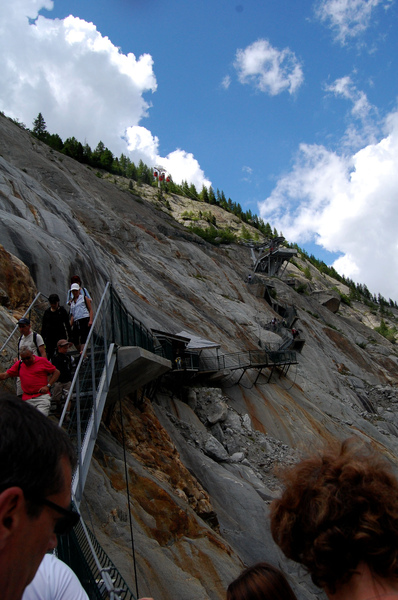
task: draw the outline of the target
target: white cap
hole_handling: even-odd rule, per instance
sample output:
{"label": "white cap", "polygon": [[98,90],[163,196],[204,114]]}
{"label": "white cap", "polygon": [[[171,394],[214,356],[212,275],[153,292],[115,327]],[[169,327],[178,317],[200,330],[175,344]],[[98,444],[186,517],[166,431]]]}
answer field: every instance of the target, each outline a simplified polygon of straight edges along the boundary
{"label": "white cap", "polygon": [[70,291],[76,290],[80,290],[80,288],[79,284],[75,283],[74,282],[71,286]]}

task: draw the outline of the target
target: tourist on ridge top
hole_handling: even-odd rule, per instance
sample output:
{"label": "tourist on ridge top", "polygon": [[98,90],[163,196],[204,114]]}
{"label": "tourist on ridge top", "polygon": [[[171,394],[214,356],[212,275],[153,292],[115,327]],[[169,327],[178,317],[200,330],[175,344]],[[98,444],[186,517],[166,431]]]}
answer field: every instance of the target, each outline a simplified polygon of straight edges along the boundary
{"label": "tourist on ridge top", "polygon": [[71,498],[71,476],[76,464],[74,447],[65,431],[25,402],[21,401],[10,394],[0,394],[0,595],[2,600],[20,600],[25,589],[33,579],[45,553],[54,549],[57,545],[57,534],[67,533],[79,521],[79,515],[70,510]]}
{"label": "tourist on ridge top", "polygon": [[307,458],[285,472],[283,479],[285,488],[280,498],[271,503],[271,531],[274,539],[287,557],[305,566],[317,586],[323,589],[330,600],[369,600],[373,599],[394,600],[398,599],[398,482],[389,464],[369,447],[350,439],[327,450],[323,455]]}
{"label": "tourist on ridge top", "polygon": [[228,586],[226,600],[297,600],[297,599],[286,578],[282,572],[266,562],[260,562],[246,569]]}
{"label": "tourist on ridge top", "polygon": [[49,299],[50,307],[45,310],[43,317],[41,334],[44,340],[46,348],[47,357],[50,361],[56,349],[58,340],[65,338],[71,339],[71,330],[68,313],[64,307],[59,304],[60,300],[58,294],[50,294]]}
{"label": "tourist on ridge top", "polygon": [[51,404],[50,390],[52,385],[58,378],[60,373],[58,369],[45,358],[36,356],[28,349],[23,349],[20,354],[20,360],[15,362],[5,373],[0,373],[0,380],[5,380],[9,378],[13,378],[20,377],[22,392],[22,400],[27,402],[47,416],[49,415]]}
{"label": "tourist on ridge top", "polygon": [[91,326],[93,321],[93,312],[91,299],[81,294],[81,289],[78,283],[73,283],[70,290],[72,294],[73,298],[70,304],[70,312],[71,316],[70,320],[70,324],[72,328],[72,336],[73,342],[77,350],[82,353]]}
{"label": "tourist on ridge top", "polygon": [[[59,370],[60,374],[59,378],[54,384],[52,390],[52,395],[53,401],[57,404],[57,408],[60,412],[61,408],[62,394],[66,397],[70,389],[73,377],[72,372],[73,365],[72,362],[72,358],[67,352],[72,345],[73,344],[65,339],[60,339],[57,344],[57,351],[53,356],[51,360],[52,364]],[[66,417],[68,420],[70,409],[70,404],[67,408]]]}
{"label": "tourist on ridge top", "polygon": [[[75,283],[79,284],[81,296],[82,295],[92,300],[92,299],[87,289],[88,288],[83,287],[82,284],[80,277],[77,275],[75,275],[71,277],[70,284],[71,286]],[[70,289],[69,288],[66,301],[69,306],[73,298],[73,296]]]}

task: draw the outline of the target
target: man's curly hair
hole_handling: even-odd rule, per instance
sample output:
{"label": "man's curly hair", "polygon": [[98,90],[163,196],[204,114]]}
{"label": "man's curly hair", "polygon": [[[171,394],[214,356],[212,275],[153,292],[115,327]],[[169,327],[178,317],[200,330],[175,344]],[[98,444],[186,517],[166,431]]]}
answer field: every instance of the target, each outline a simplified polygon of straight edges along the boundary
{"label": "man's curly hair", "polygon": [[305,459],[283,474],[285,489],[280,499],[275,500],[271,506],[271,530],[274,539],[288,558],[304,565],[308,570],[315,585],[335,594],[337,587],[349,581],[360,563],[364,562],[377,575],[383,578],[398,578],[398,482],[386,461],[367,446],[359,445],[352,438],[329,449],[322,455]]}

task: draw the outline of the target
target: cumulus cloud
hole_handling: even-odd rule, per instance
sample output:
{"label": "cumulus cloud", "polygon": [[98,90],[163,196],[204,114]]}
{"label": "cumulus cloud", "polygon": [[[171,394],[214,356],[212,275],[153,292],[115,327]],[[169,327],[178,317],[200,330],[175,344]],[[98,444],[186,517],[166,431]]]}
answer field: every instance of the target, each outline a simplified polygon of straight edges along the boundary
{"label": "cumulus cloud", "polygon": [[152,135],[148,129],[138,125],[136,126],[128,127],[125,135],[130,158],[137,164],[144,155],[146,164],[153,165],[158,161],[158,149],[159,141],[157,137]]}
{"label": "cumulus cloud", "polygon": [[300,244],[312,240],[330,252],[341,252],[342,256],[333,265],[337,271],[362,283],[366,283],[370,290],[398,300],[398,282],[395,276],[398,268],[398,213],[396,209],[398,194],[398,111],[389,115],[386,121],[384,137],[351,155],[339,155],[319,145],[301,145],[293,170],[281,178],[270,196],[259,206],[261,217],[282,232],[287,239]]}
{"label": "cumulus cloud", "polygon": [[180,183],[184,180],[194,184],[199,193],[204,185],[209,188],[211,186],[211,182],[205,178],[204,173],[200,167],[198,162],[194,157],[192,153],[188,153],[181,149],[177,149],[169,154],[164,158],[158,157],[158,162],[161,161],[161,166],[171,173],[175,182]]}
{"label": "cumulus cloud", "polygon": [[355,38],[366,30],[371,22],[372,15],[379,4],[387,7],[391,4],[391,0],[321,0],[316,4],[315,11],[316,16],[323,22],[330,26],[335,35],[335,39],[343,44],[345,44],[349,38]]}
{"label": "cumulus cloud", "polygon": [[240,49],[237,51],[234,66],[237,72],[240,83],[245,84],[250,84],[256,89],[260,91],[275,96],[287,90],[291,95],[299,88],[303,81],[303,73],[301,65],[293,52],[288,48],[281,50],[274,48],[267,40],[261,39],[246,47],[244,50]]}
{"label": "cumulus cloud", "polygon": [[[29,127],[39,112],[43,113],[49,133],[57,133],[64,139],[73,136],[94,148],[100,140],[117,156],[122,153],[130,154],[134,161],[141,159],[148,164],[158,162],[158,138],[139,124],[148,114],[150,105],[144,96],[157,90],[157,83],[153,68],[153,60],[150,54],[143,54],[137,58],[133,53],[124,54],[108,38],[100,33],[94,24],[72,16],[62,20],[48,18],[38,14],[44,8],[51,11],[54,3],[49,0],[6,0],[0,4],[0,50],[3,58],[0,62],[0,79],[2,84],[0,107],[7,115],[22,121]],[[187,163],[192,169],[192,160],[187,153]]]}

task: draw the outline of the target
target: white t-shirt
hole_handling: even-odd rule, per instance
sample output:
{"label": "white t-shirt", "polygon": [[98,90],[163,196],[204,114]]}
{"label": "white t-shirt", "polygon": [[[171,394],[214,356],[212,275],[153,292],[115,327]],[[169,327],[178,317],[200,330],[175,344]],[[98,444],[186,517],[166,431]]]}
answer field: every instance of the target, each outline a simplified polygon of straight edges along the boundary
{"label": "white t-shirt", "polygon": [[33,580],[26,588],[21,600],[90,600],[72,569],[53,554],[45,554]]}
{"label": "white t-shirt", "polygon": [[73,300],[70,305],[70,313],[73,315],[74,321],[80,320],[80,319],[89,317],[90,315],[89,310],[87,309],[85,300],[83,295],[79,295],[76,300],[77,301]]}
{"label": "white t-shirt", "polygon": [[[24,349],[30,350],[34,355],[40,355],[37,350],[37,348],[35,344],[34,339],[33,330],[27,336],[23,335],[22,336],[19,343],[19,354]],[[44,341],[41,335],[37,333],[36,341],[38,347],[44,345]]]}

